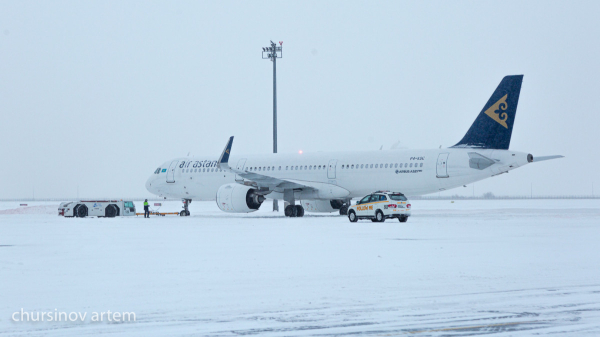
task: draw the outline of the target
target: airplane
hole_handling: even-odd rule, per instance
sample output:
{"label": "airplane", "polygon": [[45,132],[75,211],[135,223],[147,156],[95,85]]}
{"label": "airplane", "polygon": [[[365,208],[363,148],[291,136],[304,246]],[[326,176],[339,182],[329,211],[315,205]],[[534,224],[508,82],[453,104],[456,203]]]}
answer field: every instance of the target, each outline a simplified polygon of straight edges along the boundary
{"label": "airplane", "polygon": [[233,135],[228,141],[220,157],[176,158],[163,163],[146,182],[146,189],[159,197],[183,199],[184,206],[181,215],[190,215],[188,204],[193,200],[215,201],[220,209],[225,212],[246,213],[258,210],[266,198],[285,201],[284,214],[289,217],[301,217],[306,212],[338,212],[342,215],[346,214],[352,198],[360,197],[378,190],[388,190],[402,193],[409,196],[425,195],[458,187],[502,174],[531,163],[564,157],[559,155],[536,157],[528,153],[509,150],[509,146],[520,93],[523,75],[514,75],[504,77],[463,138],[456,144],[448,148],[421,150],[404,150],[349,152],[272,154],[264,155],[232,155]]}

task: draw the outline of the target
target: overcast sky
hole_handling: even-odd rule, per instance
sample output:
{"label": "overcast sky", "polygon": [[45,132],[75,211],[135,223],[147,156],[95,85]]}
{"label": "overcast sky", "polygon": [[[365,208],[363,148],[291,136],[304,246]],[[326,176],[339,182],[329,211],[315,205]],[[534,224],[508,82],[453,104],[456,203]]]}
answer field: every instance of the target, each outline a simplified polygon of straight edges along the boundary
{"label": "overcast sky", "polygon": [[[452,146],[462,138],[504,75],[525,74],[510,149],[531,153],[535,156],[561,154],[567,158],[534,164],[475,184],[475,194],[528,195],[532,183],[534,194],[591,194],[594,180],[600,195],[599,157],[600,30],[598,1],[479,1],[467,2],[287,1],[191,2],[177,1],[0,1],[0,198],[31,197],[35,188],[35,198],[76,196],[78,185],[80,196],[95,197],[151,196],[144,186],[146,179],[164,161],[189,154],[218,157],[229,136],[235,135],[234,153],[268,153],[272,151],[272,62],[261,59],[261,48],[272,41],[283,41],[283,59],[278,60],[279,152],[380,149],[401,141],[401,146],[414,149]],[[472,185],[445,193],[472,195]]]}

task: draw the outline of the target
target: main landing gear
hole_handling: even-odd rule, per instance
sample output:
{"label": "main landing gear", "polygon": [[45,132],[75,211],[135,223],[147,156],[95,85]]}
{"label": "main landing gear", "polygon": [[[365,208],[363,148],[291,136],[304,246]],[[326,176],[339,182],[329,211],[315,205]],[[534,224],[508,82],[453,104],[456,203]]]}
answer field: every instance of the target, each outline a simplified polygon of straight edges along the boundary
{"label": "main landing gear", "polygon": [[304,215],[304,208],[300,205],[290,205],[292,204],[285,206],[285,210],[284,212],[286,217],[303,217]]}
{"label": "main landing gear", "polygon": [[304,215],[304,208],[300,205],[295,205],[295,200],[294,191],[290,189],[286,189],[285,191],[284,189],[284,200],[287,205],[286,205],[284,209],[284,213],[286,217],[303,217]]}
{"label": "main landing gear", "polygon": [[183,209],[180,213],[180,216],[190,216],[189,205],[192,201],[191,199],[184,199],[182,200],[183,204]]}

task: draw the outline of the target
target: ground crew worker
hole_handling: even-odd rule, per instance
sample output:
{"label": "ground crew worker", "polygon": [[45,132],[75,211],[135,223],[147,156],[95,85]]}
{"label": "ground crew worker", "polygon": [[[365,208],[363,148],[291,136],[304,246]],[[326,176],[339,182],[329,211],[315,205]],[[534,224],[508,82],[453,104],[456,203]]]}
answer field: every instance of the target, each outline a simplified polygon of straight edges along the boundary
{"label": "ground crew worker", "polygon": [[150,213],[149,208],[149,204],[147,199],[145,199],[144,204],[144,216],[145,218],[149,218]]}

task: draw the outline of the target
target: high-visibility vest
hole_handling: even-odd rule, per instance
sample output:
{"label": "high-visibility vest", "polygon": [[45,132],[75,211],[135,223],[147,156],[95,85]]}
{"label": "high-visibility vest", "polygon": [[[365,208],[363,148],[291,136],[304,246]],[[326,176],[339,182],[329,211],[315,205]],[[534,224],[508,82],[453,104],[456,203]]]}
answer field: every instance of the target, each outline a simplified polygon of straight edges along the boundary
{"label": "high-visibility vest", "polygon": [[148,202],[144,202],[144,206],[149,206]]}

